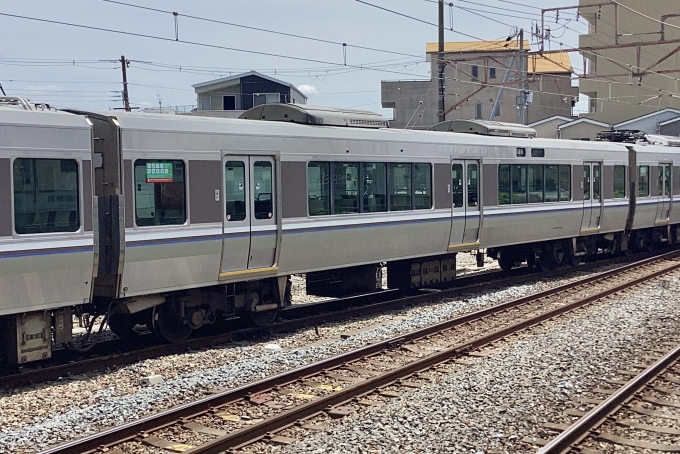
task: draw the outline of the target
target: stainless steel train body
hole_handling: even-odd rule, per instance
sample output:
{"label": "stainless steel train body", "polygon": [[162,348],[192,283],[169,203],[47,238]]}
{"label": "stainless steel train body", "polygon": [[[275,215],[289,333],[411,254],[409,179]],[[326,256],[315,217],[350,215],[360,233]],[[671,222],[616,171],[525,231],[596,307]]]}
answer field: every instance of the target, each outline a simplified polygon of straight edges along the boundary
{"label": "stainless steel train body", "polygon": [[508,269],[523,261],[546,267],[597,252],[642,248],[653,243],[678,241],[680,177],[680,155],[671,147],[496,137],[439,132],[318,126],[273,122],[125,113],[41,112],[2,108],[0,114],[0,306],[9,361],[25,362],[49,356],[50,330],[59,343],[71,339],[70,312],[107,313],[113,330],[124,333],[137,323],[147,324],[168,341],[183,340],[193,329],[215,321],[217,314],[248,314],[262,323],[287,303],[287,279],[291,274],[307,273],[309,288],[316,293],[367,290],[374,286],[377,264],[387,262],[389,285],[420,287],[455,278],[455,253],[484,250]]}

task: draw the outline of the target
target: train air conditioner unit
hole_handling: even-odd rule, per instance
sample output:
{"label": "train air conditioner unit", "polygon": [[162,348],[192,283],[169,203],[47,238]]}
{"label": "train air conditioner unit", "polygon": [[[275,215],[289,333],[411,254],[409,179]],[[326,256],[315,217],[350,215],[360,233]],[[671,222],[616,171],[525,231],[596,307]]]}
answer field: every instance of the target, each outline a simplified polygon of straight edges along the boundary
{"label": "train air conditioner unit", "polygon": [[0,107],[5,107],[16,108],[26,110],[33,110],[28,100],[24,98],[19,97],[7,96],[0,96]]}
{"label": "train air conditioner unit", "polygon": [[481,135],[526,138],[537,138],[536,130],[520,124],[483,120],[448,120],[439,123],[429,128],[432,131],[439,131],[459,133],[477,134]]}
{"label": "train air conditioner unit", "polygon": [[376,129],[388,127],[388,121],[384,116],[368,111],[346,109],[327,107],[321,107],[296,104],[273,103],[260,105],[247,110],[238,117],[242,119],[288,122],[311,125],[336,126],[368,128]]}

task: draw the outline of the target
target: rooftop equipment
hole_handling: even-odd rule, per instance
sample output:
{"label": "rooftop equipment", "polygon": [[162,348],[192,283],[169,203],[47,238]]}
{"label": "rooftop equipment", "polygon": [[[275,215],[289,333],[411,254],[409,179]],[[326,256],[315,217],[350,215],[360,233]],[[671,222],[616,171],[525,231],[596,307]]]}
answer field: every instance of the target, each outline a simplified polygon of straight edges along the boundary
{"label": "rooftop equipment", "polygon": [[368,111],[346,109],[327,107],[319,107],[297,104],[272,103],[256,106],[246,111],[238,117],[244,119],[288,122],[312,125],[337,126],[368,128],[388,128],[388,121],[384,116]]}
{"label": "rooftop equipment", "polygon": [[497,136],[525,138],[537,138],[536,130],[520,124],[482,120],[448,120],[439,123],[429,128],[432,131],[439,131]]}

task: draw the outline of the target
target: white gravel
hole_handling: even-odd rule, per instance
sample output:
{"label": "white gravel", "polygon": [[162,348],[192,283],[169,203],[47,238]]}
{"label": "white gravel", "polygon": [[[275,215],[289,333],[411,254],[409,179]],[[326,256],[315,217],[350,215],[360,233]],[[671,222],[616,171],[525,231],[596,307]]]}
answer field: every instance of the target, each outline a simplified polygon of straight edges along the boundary
{"label": "white gravel", "polygon": [[[50,383],[0,394],[0,452],[31,452],[147,415],[204,396],[212,387],[232,387],[305,364],[333,356],[351,349],[448,319],[454,316],[537,291],[556,284],[542,282],[489,293],[488,295],[438,302],[379,316],[366,317],[359,320],[319,327],[319,336],[313,328],[292,334],[279,336],[262,343],[237,343],[210,349],[145,361],[113,371],[87,374],[57,383]],[[137,382],[139,378],[160,373],[164,378],[163,383],[147,388],[141,387]],[[264,345],[277,342],[284,350],[270,352],[263,349]],[[349,332],[357,334],[343,340],[339,335]]]}
{"label": "white gravel", "polygon": [[579,398],[592,398],[594,389],[608,387],[604,379],[624,379],[617,371],[630,368],[633,363],[650,363],[646,356],[663,341],[677,340],[680,315],[678,274],[676,271],[669,290],[664,290],[657,284],[652,284],[619,300],[612,300],[581,310],[532,330],[532,335],[503,348],[492,356],[474,359],[475,366],[461,366],[458,372],[449,375],[440,383],[427,386],[396,399],[380,409],[363,410],[334,424],[328,431],[317,433],[299,444],[281,448],[273,447],[272,452],[295,453],[377,453],[400,452],[438,453],[470,453],[535,452],[539,447],[520,442],[525,438],[550,438],[548,432],[540,426],[544,423],[569,423],[563,411],[569,407],[584,411],[591,407],[573,402]]}

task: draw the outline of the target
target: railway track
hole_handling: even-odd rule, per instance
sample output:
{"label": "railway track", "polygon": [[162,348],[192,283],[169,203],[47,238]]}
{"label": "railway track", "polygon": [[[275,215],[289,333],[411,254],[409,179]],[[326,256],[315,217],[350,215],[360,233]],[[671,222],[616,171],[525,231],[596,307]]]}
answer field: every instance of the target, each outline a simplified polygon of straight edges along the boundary
{"label": "railway track", "polygon": [[[634,365],[633,370],[619,371],[620,375],[634,377],[629,380],[609,380],[609,384],[621,386],[617,389],[609,390],[600,389],[595,391],[603,398],[589,402],[598,404],[593,409],[586,413],[571,411],[568,416],[582,416],[570,426],[564,427],[563,431],[539,450],[539,454],[556,454],[567,453],[575,449],[582,453],[611,452],[621,452],[627,450],[647,450],[665,452],[680,452],[680,430],[674,427],[680,419],[680,341],[676,338],[676,342],[662,342],[659,349],[652,353],[657,356],[657,361],[650,365]],[[562,427],[556,425],[549,428],[554,430]],[[647,424],[639,420],[656,423]]]}
{"label": "railway track", "polygon": [[427,384],[439,374],[446,374],[467,355],[498,340],[608,296],[680,268],[679,254],[674,252],[631,264],[451,320],[233,389],[224,390],[211,396],[44,451],[44,454],[98,452],[128,453],[162,449],[167,451],[194,453],[218,453],[256,443],[293,443],[307,432],[322,429],[325,421],[352,413],[362,406],[374,406]]}
{"label": "railway track", "polygon": [[[228,332],[192,338],[182,344],[162,344],[152,335],[141,335],[133,344],[123,339],[114,339],[97,344],[87,355],[73,354],[67,351],[57,351],[53,361],[35,366],[10,370],[0,371],[0,388],[14,388],[57,380],[99,370],[133,364],[141,361],[210,347],[238,340],[264,337],[268,335],[293,331],[304,327],[345,320],[354,317],[380,313],[447,297],[533,282],[545,278],[544,274],[531,272],[525,268],[518,268],[509,273],[494,271],[477,273],[456,280],[453,287],[436,289],[437,291],[408,296],[402,295],[394,290],[390,290],[314,303],[295,305],[282,311],[277,321],[268,327],[253,327],[241,320],[234,320],[235,326]],[[587,263],[575,268],[565,268],[549,273],[550,278],[559,278],[574,272],[585,272],[611,264],[625,263],[641,255]]]}

